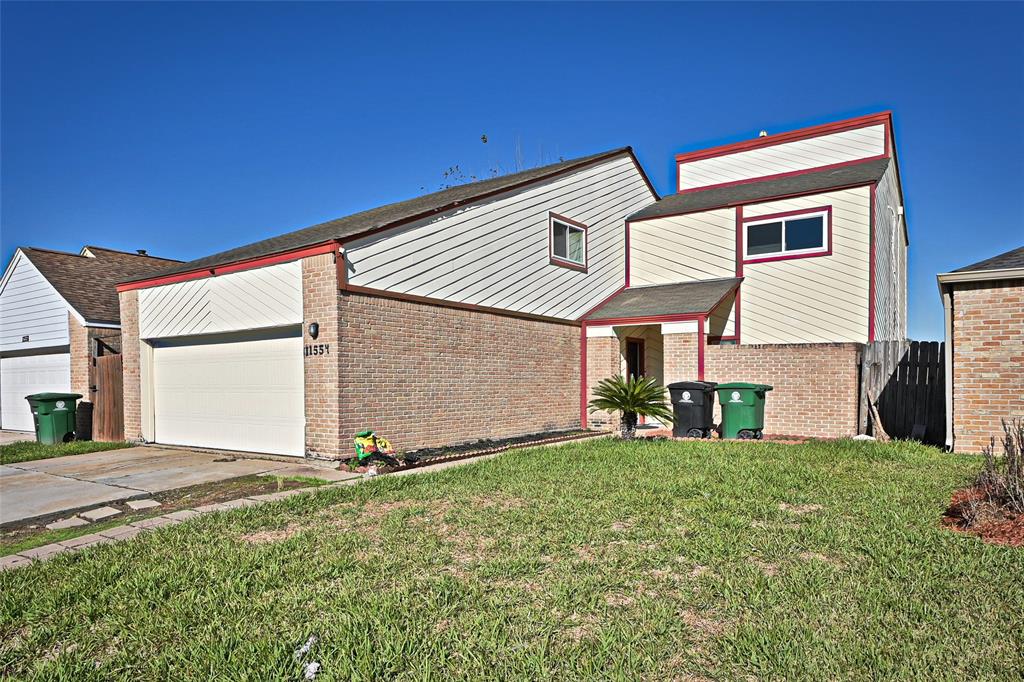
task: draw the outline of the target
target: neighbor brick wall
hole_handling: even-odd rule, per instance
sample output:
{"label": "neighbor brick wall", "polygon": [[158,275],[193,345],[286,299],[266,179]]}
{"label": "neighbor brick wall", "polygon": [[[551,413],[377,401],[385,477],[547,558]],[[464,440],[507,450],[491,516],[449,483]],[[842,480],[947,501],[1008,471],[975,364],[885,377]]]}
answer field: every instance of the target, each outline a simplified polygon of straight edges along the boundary
{"label": "neighbor brick wall", "polygon": [[998,439],[1002,433],[1001,420],[1024,416],[1024,280],[1008,280],[1001,282],[984,282],[955,284],[953,292],[953,425],[956,451],[978,453],[989,443],[991,437]]}
{"label": "neighbor brick wall", "polygon": [[142,439],[141,416],[141,385],[138,306],[138,290],[119,293],[119,300],[121,321],[124,433],[126,440],[137,441]]}
{"label": "neighbor brick wall", "polygon": [[[593,389],[601,380],[618,375],[622,372],[621,339],[615,336],[609,337],[591,337],[586,339],[587,345],[587,402],[594,398]],[[618,424],[618,418],[605,411],[597,411],[590,414],[588,409],[588,428],[616,428]]]}
{"label": "neighbor brick wall", "polygon": [[406,450],[486,439],[495,439],[580,427],[580,328],[573,326],[442,307],[345,292],[339,298],[341,337],[339,344],[341,409],[340,426],[343,442],[350,451],[353,433],[372,428]]}
{"label": "neighbor brick wall", "polygon": [[[767,394],[765,421],[765,433],[821,437],[842,437],[856,435],[859,391],[858,374],[861,346],[854,343],[820,343],[815,344],[747,345],[713,345],[705,347],[705,380],[718,382],[741,381],[770,384],[775,389]],[[720,422],[720,408],[716,401],[716,423]]]}
{"label": "neighbor brick wall", "polygon": [[[339,299],[335,255],[328,253],[302,260],[303,319],[304,345],[323,345],[327,353],[304,355],[305,398],[305,450],[307,456],[337,459],[352,449],[342,442],[338,415],[341,408],[341,391],[339,383]],[[309,333],[309,326],[313,321],[319,324],[318,338],[314,340]]]}

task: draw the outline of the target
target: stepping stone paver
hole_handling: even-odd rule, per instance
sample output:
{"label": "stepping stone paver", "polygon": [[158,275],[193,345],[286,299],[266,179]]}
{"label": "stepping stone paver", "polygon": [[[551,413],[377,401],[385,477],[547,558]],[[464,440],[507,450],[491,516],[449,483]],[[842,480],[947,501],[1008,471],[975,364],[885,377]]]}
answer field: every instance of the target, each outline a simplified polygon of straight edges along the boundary
{"label": "stepping stone paver", "polygon": [[57,543],[54,543],[34,548],[20,552],[21,556],[33,559],[41,559],[50,557],[69,550],[67,548]]}
{"label": "stepping stone paver", "polygon": [[19,555],[7,555],[9,556],[0,557],[0,571],[3,571],[27,565],[32,563],[32,559]]}
{"label": "stepping stone paver", "polygon": [[173,524],[178,521],[163,516],[159,516],[142,520],[129,524],[129,525],[142,530],[147,530]]}
{"label": "stepping stone paver", "polygon": [[125,503],[132,509],[137,511],[161,506],[161,503],[155,500],[146,498],[148,499],[130,500]]}
{"label": "stepping stone paver", "polygon": [[122,513],[121,511],[115,508],[105,506],[99,508],[86,511],[79,514],[79,516],[90,521],[99,521]]}
{"label": "stepping stone paver", "polygon": [[142,529],[128,525],[119,526],[102,531],[99,531],[97,534],[112,540],[125,540],[134,537],[143,531]]}
{"label": "stepping stone paver", "polygon": [[195,510],[189,509],[185,509],[166,514],[164,517],[173,519],[177,521],[184,521],[201,515],[201,513]]}
{"label": "stepping stone paver", "polygon": [[50,530],[58,530],[76,527],[86,525],[88,525],[89,521],[75,516],[59,520],[46,525],[46,528]]}
{"label": "stepping stone paver", "polygon": [[88,534],[57,543],[69,549],[83,549],[86,547],[107,542],[113,542],[111,538],[105,537],[98,534]]}

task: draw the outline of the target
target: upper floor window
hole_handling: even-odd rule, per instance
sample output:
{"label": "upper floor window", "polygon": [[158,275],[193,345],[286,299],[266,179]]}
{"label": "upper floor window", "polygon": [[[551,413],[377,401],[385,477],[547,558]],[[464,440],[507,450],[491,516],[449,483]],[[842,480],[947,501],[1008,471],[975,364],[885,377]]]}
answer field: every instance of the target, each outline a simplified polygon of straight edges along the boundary
{"label": "upper floor window", "polygon": [[549,248],[550,262],[553,264],[583,271],[587,271],[587,226],[583,224],[552,213],[549,216]]}
{"label": "upper floor window", "polygon": [[744,221],[744,262],[748,263],[814,256],[827,255],[831,253],[831,206],[762,216]]}

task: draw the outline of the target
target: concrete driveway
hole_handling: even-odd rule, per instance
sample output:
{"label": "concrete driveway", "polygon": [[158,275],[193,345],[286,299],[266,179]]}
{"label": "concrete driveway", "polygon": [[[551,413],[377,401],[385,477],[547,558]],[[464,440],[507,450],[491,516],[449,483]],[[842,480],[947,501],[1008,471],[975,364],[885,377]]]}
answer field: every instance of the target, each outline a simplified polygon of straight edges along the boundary
{"label": "concrete driveway", "polygon": [[47,459],[0,466],[0,524],[4,524],[87,508],[108,502],[143,497],[168,490],[256,474],[314,477],[329,480],[342,480],[358,474],[304,464],[301,460],[294,462],[259,459],[178,449],[167,449],[147,446]]}
{"label": "concrete driveway", "polygon": [[35,434],[32,432],[5,430],[0,430],[0,445],[5,445],[17,442],[35,440]]}

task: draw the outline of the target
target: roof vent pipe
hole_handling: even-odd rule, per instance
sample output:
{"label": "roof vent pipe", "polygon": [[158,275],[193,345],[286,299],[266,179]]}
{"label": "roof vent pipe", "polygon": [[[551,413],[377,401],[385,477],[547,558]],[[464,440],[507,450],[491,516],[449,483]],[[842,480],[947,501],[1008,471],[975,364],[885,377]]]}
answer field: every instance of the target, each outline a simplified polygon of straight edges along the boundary
{"label": "roof vent pipe", "polygon": [[137,249],[137,254],[141,256],[147,256],[148,254],[146,250],[144,249]]}
{"label": "roof vent pipe", "polygon": [[767,137],[768,135],[767,131],[765,130],[761,130],[759,133],[759,137]]}

